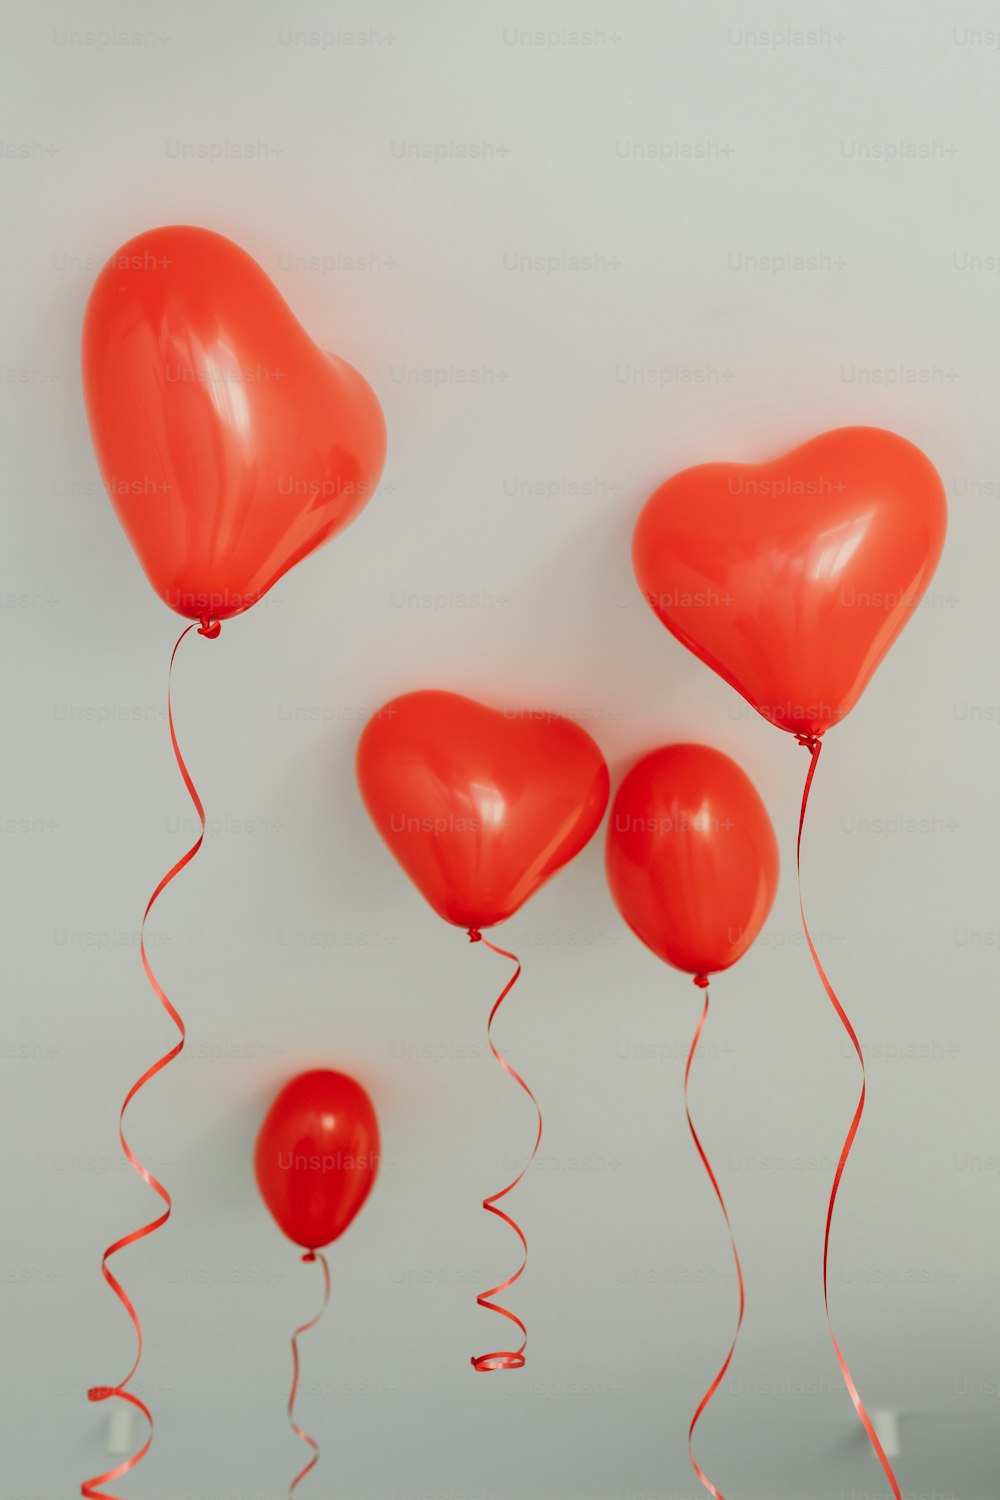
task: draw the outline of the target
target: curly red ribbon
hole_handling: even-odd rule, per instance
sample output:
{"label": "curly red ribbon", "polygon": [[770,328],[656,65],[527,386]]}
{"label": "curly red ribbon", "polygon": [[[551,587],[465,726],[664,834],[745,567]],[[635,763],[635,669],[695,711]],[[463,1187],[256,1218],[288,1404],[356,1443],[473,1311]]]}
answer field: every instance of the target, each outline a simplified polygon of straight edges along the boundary
{"label": "curly red ribbon", "polygon": [[693,1447],[693,1435],[700,1419],[725,1377],[732,1360],[745,1312],[745,1287],[742,1268],[728,1211],[714,1171],[694,1126],[689,1104],[689,1081],[692,1066],[709,1013],[708,977],[702,973],[694,977],[694,984],[705,991],[704,1005],[688,1054],[684,1075],[684,1101],[687,1120],[692,1138],[722,1211],[729,1232],[739,1289],[739,1307],[736,1331],[726,1358],[698,1406],[690,1422],[688,1438],[690,1461],[699,1480],[715,1500],[725,1500],[721,1493],[706,1476],[695,1458]]}
{"label": "curly red ribbon", "polygon": [[902,1500],[901,1491],[891,1466],[858,1391],[834,1332],[829,1306],[828,1273],[829,1249],[833,1214],[845,1166],[852,1150],[865,1107],[867,1082],[864,1056],[856,1031],[836,994],[819,958],[807,924],[802,894],[801,869],[801,843],[809,796],[822,747],[822,739],[819,735],[797,734],[797,742],[809,750],[811,757],[803,791],[796,848],[796,861],[800,912],[804,932],[811,957],[822,984],[851,1041],[861,1066],[862,1082],[859,1100],[837,1164],[826,1216],[823,1258],[823,1283],[824,1301],[831,1338],[842,1376],[859,1418],[890,1485],[895,1500]]}
{"label": "curly red ribbon", "polygon": [[491,1299],[506,1291],[522,1276],[527,1264],[528,1246],[525,1234],[513,1218],[495,1205],[518,1186],[534,1160],[542,1137],[543,1121],[538,1102],[528,1085],[506,1060],[495,1045],[492,1036],[493,1022],[501,1006],[521,974],[521,965],[516,956],[489,942],[477,928],[470,928],[468,934],[470,942],[482,942],[495,953],[508,959],[516,965],[516,971],[501,992],[490,1012],[487,1029],[489,1045],[494,1058],[504,1070],[522,1089],[534,1105],[538,1118],[536,1138],[530,1156],[519,1174],[506,1187],[483,1200],[483,1209],[499,1218],[511,1228],[520,1241],[524,1252],[521,1264],[511,1276],[496,1286],[476,1295],[479,1307],[493,1311],[512,1322],[522,1333],[522,1341],[518,1349],[513,1351],[494,1351],[471,1358],[472,1368],[481,1373],[497,1370],[522,1368],[525,1364],[527,1333],[525,1324],[512,1312]]}
{"label": "curly red ribbon", "polygon": [[[138,1369],[142,1357],[143,1340],[141,1324],[133,1302],[108,1266],[109,1260],[125,1248],[154,1233],[166,1223],[171,1214],[172,1200],[167,1190],[132,1151],[124,1134],[124,1116],[132,1100],[145,1085],[180,1054],[187,1038],[183,1020],[156,979],[146,952],[144,939],[147,920],[161,893],[198,853],[204,840],[206,824],[204,808],[182,756],[176,736],[172,707],[172,675],[175,659],[181,643],[195,626],[191,625],[184,630],[174,645],[168,669],[167,698],[169,733],[176,762],[201,824],[201,832],[193,845],[171,868],[156,886],[146,905],[140,928],[140,958],[148,981],[159,1001],[181,1034],[178,1042],[139,1078],[128,1091],[119,1113],[119,1139],[125,1157],[144,1182],[156,1192],[165,1206],[162,1213],[140,1228],[117,1240],[105,1250],[101,1265],[102,1275],[126,1310],[136,1334],[136,1355],[129,1373],[116,1386],[94,1386],[88,1392],[88,1400],[98,1402],[113,1398],[122,1399],[141,1412],[148,1424],[148,1436],[140,1449],[119,1465],[82,1483],[80,1492],[84,1500],[118,1500],[97,1487],[116,1481],[141,1463],[152,1445],[153,1417],[147,1405],[126,1388]],[[214,640],[222,628],[217,622],[202,620],[197,633]]]}
{"label": "curly red ribbon", "polygon": [[293,1363],[293,1379],[287,1409],[289,1422],[296,1436],[313,1449],[313,1458],[295,1477],[288,1488],[290,1500],[298,1484],[318,1464],[320,1451],[317,1442],[294,1421],[294,1410],[300,1375],[300,1361],[298,1347],[298,1338],[315,1327],[323,1316],[329,1303],[331,1287],[329,1267],[325,1257],[320,1251],[311,1251],[302,1257],[304,1263],[320,1262],[324,1278],[324,1294],[320,1309],[311,1320],[296,1328],[291,1340]]}

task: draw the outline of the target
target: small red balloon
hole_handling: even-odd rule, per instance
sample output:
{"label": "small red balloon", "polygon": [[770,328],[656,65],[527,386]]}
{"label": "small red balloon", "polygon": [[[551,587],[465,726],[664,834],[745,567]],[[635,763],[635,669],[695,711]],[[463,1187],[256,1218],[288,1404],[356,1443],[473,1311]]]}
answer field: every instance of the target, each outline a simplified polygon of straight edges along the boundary
{"label": "small red balloon", "polygon": [[379,403],[363,377],[344,360],[323,352],[305,332],[260,266],[243,249],[221,235],[197,227],[168,226],[143,233],[114,252],[95,282],[85,314],[82,353],[84,391],[93,444],[111,502],[152,586],[169,606],[187,618],[223,620],[250,608],[291,567],[349,523],[365,505],[377,483],[385,457],[385,426]]}
{"label": "small red balloon", "polygon": [[279,1092],[259,1129],[254,1156],[255,1175],[261,1194],[278,1225],[292,1241],[312,1252],[337,1239],[347,1229],[367,1199],[378,1172],[380,1144],[378,1125],[373,1105],[363,1087],[347,1075],[331,1070],[313,1070],[295,1077]]}
{"label": "small red balloon", "polygon": [[635,528],[632,560],[639,585],[659,619],[685,646],[733,686],[769,721],[790,732],[820,735],[848,713],[921,600],[942,552],[947,520],[945,493],[935,468],[917,446],[890,432],[866,426],[829,431],[766,465],[715,463],[687,469],[667,481],[646,504]]}
{"label": "small red balloon", "polygon": [[609,772],[597,744],[573,722],[547,711],[495,710],[456,693],[419,690],[402,696],[381,708],[364,728],[357,750],[357,776],[364,803],[383,840],[434,910],[446,920],[464,928],[491,927],[511,916],[539,887],[587,845],[603,818],[609,791]]}
{"label": "small red balloon", "polygon": [[606,871],[614,902],[631,929],[659,958],[696,977],[727,969],[747,951],[766,921],[776,893],[779,871],[778,848],[769,816],[752,782],[734,761],[717,750],[697,744],[677,744],[650,752],[628,772],[614,799],[607,832]]}

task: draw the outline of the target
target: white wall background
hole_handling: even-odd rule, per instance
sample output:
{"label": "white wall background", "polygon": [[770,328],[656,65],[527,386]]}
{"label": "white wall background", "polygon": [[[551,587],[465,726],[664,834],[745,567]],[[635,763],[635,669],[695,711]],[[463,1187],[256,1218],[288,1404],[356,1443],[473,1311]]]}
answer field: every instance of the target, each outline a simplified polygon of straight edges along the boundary
{"label": "white wall background", "polygon": [[[431,684],[578,715],[618,771],[640,750],[685,735],[735,754],[765,794],[786,856],[782,888],[766,937],[722,983],[693,1095],[726,1191],[749,1278],[749,1315],[730,1381],[702,1426],[701,1459],[731,1500],[858,1500],[887,1493],[834,1367],[820,1297],[821,1228],[832,1167],[856,1099],[856,1066],[800,942],[792,875],[793,825],[807,757],[669,639],[630,578],[628,538],[639,505],[666,474],[703,458],[765,458],[825,427],[860,421],[893,427],[923,445],[951,493],[952,532],[931,596],[824,757],[807,848],[808,903],[831,971],[870,1052],[872,1105],[840,1200],[831,1283],[836,1323],[868,1404],[904,1412],[900,1476],[908,1496],[996,1497],[998,1486],[997,750],[1000,739],[997,560],[1000,209],[995,190],[1000,62],[995,9],[979,3],[772,4],[538,3],[114,5],[41,2],[6,16],[3,91],[3,666],[5,691],[0,1089],[1,1500],[65,1496],[103,1465],[108,1409],[85,1405],[88,1384],[119,1379],[131,1358],[130,1326],[98,1276],[100,1250],[156,1202],[118,1159],[114,1118],[127,1085],[174,1037],[141,976],[134,940],[146,895],[192,833],[164,724],[165,665],[178,625],[149,591],[101,491],[84,419],[77,367],[80,317],[95,270],[119,242],[156,222],[195,221],[232,235],[259,259],[315,338],[356,362],[382,396],[391,435],[385,484],[360,521],[212,644],[191,640],[178,669],[179,731],[212,820],[204,855],[164,899],[151,934],[154,963],[190,1025],[190,1051],[134,1107],[131,1139],[176,1195],[171,1227],[118,1261],[148,1333],[141,1382],[159,1423],[152,1456],[124,1486],[138,1500],[257,1500],[281,1494],[302,1456],[284,1423],[289,1329],[312,1311],[318,1282],[268,1220],[250,1179],[251,1140],[274,1088],[300,1066],[324,1062],[356,1072],[375,1096],[387,1159],[371,1205],[334,1253],[334,1312],[306,1347],[301,1417],[325,1448],[308,1493],[376,1500],[680,1500],[700,1492],[684,1453],[687,1420],[730,1340],[736,1304],[724,1227],[685,1132],[679,1076],[699,999],[628,936],[606,896],[598,841],[502,932],[526,962],[500,1041],[542,1100],[547,1138],[515,1207],[531,1238],[531,1267],[512,1300],[530,1324],[530,1364],[521,1375],[473,1377],[467,1360],[496,1334],[473,1294],[515,1263],[513,1242],[479,1207],[530,1143],[531,1110],[485,1054],[483,1021],[507,967],[435,919],[375,839],[353,790],[352,751],[363,718],[397,690]],[[602,257],[593,272],[510,270],[519,256]],[[927,834],[865,834],[871,819],[929,819]],[[811,256],[810,269],[755,269],[755,257]],[[454,590],[483,596],[476,610],[438,600]]]}

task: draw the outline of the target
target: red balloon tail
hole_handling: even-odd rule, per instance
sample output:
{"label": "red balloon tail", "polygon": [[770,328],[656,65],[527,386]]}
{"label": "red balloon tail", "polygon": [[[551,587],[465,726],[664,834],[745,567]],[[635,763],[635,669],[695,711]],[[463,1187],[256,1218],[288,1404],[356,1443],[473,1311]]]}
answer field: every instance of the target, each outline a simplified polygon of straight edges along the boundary
{"label": "red balloon tail", "polygon": [[684,1072],[684,1099],[686,1116],[691,1135],[725,1219],[730,1238],[739,1291],[739,1305],[737,1325],[733,1340],[723,1363],[695,1411],[690,1423],[688,1436],[690,1461],[699,1480],[715,1500],[724,1500],[723,1495],[708,1478],[696,1460],[693,1447],[694,1432],[703,1414],[725,1378],[733,1357],[745,1313],[745,1286],[741,1263],[726,1205],[716,1176],[693,1123],[689,1100],[689,1083],[691,1070],[709,1012],[708,976],[698,974],[693,982],[705,991],[704,1006],[690,1048]]}
{"label": "red balloon tail", "polygon": [[811,759],[803,791],[796,847],[796,857],[799,903],[803,929],[809,951],[822,985],[850,1039],[861,1067],[861,1089],[858,1103],[838,1160],[828,1205],[825,1228],[823,1255],[823,1285],[824,1303],[834,1350],[843,1379],[857,1413],[890,1486],[895,1500],[902,1500],[901,1491],[888,1458],[879,1440],[870,1417],[864,1405],[834,1332],[829,1306],[828,1271],[830,1238],[834,1210],[844,1171],[858,1131],[865,1107],[867,1082],[864,1056],[857,1034],[822,965],[807,924],[802,893],[801,868],[801,843],[809,796],[822,748],[822,738],[816,735],[796,735],[797,741],[810,751]]}
{"label": "red balloon tail", "polygon": [[489,1016],[487,1034],[492,1055],[506,1073],[516,1082],[532,1102],[538,1117],[538,1126],[532,1151],[522,1170],[507,1186],[483,1200],[482,1208],[507,1224],[520,1241],[524,1253],[520,1265],[513,1274],[499,1284],[477,1295],[477,1305],[500,1315],[515,1325],[523,1336],[517,1350],[499,1350],[471,1357],[472,1368],[481,1373],[497,1370],[522,1368],[525,1364],[526,1326],[515,1314],[492,1299],[505,1292],[521,1277],[527,1265],[528,1247],[524,1232],[512,1217],[495,1205],[518,1186],[534,1160],[542,1137],[543,1124],[541,1112],[536,1098],[524,1080],[505,1059],[493,1041],[492,1030],[494,1019],[521,974],[521,964],[515,955],[491,943],[474,927],[469,930],[470,942],[482,942],[496,954],[508,959],[516,965],[516,970],[495,1001]]}
{"label": "red balloon tail", "polygon": [[[135,1306],[108,1265],[111,1258],[127,1247],[152,1234],[164,1225],[170,1217],[172,1204],[168,1191],[144,1165],[132,1150],[124,1133],[124,1116],[132,1101],[141,1089],[176,1058],[183,1049],[186,1033],[182,1019],[155,977],[145,949],[145,928],[152,909],[162,892],[198,853],[205,835],[205,816],[203,806],[181,754],[176,735],[172,709],[171,687],[174,662],[181,643],[195,625],[184,630],[173,647],[168,672],[167,695],[169,733],[176,762],[201,824],[201,833],[191,847],[157,884],[145,908],[140,929],[140,957],[145,974],[158,1000],[181,1034],[178,1042],[142,1074],[129,1090],[122,1104],[119,1117],[119,1137],[122,1150],[129,1164],[163,1202],[164,1210],[157,1217],[111,1244],[104,1252],[101,1265],[102,1275],[127,1312],[136,1335],[136,1352],[133,1364],[125,1377],[116,1386],[95,1386],[88,1391],[88,1399],[95,1402],[116,1398],[127,1402],[142,1413],[148,1424],[149,1431],[145,1442],[134,1454],[113,1468],[82,1483],[80,1492],[85,1500],[119,1500],[99,1488],[124,1476],[143,1461],[152,1443],[153,1419],[149,1407],[127,1388],[139,1368],[143,1345],[142,1329]],[[218,634],[218,627],[204,620],[198,632],[211,638]]]}
{"label": "red balloon tail", "polygon": [[329,1267],[325,1256],[319,1251],[313,1251],[302,1257],[304,1262],[318,1261],[322,1267],[324,1280],[323,1302],[315,1316],[295,1330],[291,1339],[293,1366],[293,1378],[287,1408],[289,1423],[296,1436],[313,1450],[313,1457],[298,1473],[292,1481],[288,1492],[290,1499],[301,1480],[315,1467],[319,1460],[319,1447],[316,1441],[297,1424],[294,1418],[294,1410],[300,1376],[300,1360],[298,1346],[299,1337],[314,1328],[321,1320],[329,1303],[331,1287]]}

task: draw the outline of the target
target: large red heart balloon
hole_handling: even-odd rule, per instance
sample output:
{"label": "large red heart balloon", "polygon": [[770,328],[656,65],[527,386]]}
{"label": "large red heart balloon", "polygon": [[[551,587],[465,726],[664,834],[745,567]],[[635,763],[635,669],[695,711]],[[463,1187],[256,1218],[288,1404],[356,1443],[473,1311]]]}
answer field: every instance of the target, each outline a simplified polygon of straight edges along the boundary
{"label": "large red heart balloon", "polygon": [[380,1138],[374,1107],[365,1090],[351,1076],[320,1068],[295,1077],[279,1092],[261,1125],[255,1148],[254,1165],[258,1186],[277,1224],[294,1242],[313,1252],[338,1238],[354,1219],[371,1191],[379,1164]]}
{"label": "large red heart balloon", "polygon": [[226,619],[250,607],[291,567],[341,529],[363,508],[378,480],[385,457],[385,424],[376,396],[355,368],[315,346],[258,264],[235,243],[203,228],[175,226],[150,230],[127,243],[110,258],[96,280],[85,314],[82,349],[84,390],[93,443],[109,497],[151,584],[169,606],[189,619]]}
{"label": "large red heart balloon", "polygon": [[461,695],[442,691],[416,691],[397,698],[378,711],[364,728],[357,751],[357,779],[368,812],[385,843],[437,913],[448,921],[469,929],[492,926],[510,916],[548,879],[584,847],[601,823],[609,792],[609,773],[599,748],[580,727],[559,715],[543,712],[494,710]]}
{"label": "large red heart balloon", "polygon": [[946,503],[941,480],[925,454],[903,438],[877,428],[855,427],[829,431],[767,465],[708,464],[685,470],[667,481],[645,505],[634,532],[633,561],[638,582],[654,611],[672,633],[780,728],[819,735],[850,712],[878,665],[918,605],[941,555],[946,527]]}
{"label": "large red heart balloon", "polygon": [[630,927],[658,957],[684,971],[701,977],[728,968],[744,954],[761,930],[773,903],[779,875],[778,847],[768,814],[752,782],[735,762],[717,750],[697,744],[676,744],[649,753],[630,770],[615,796],[609,821],[606,848],[607,877],[616,905]]}

